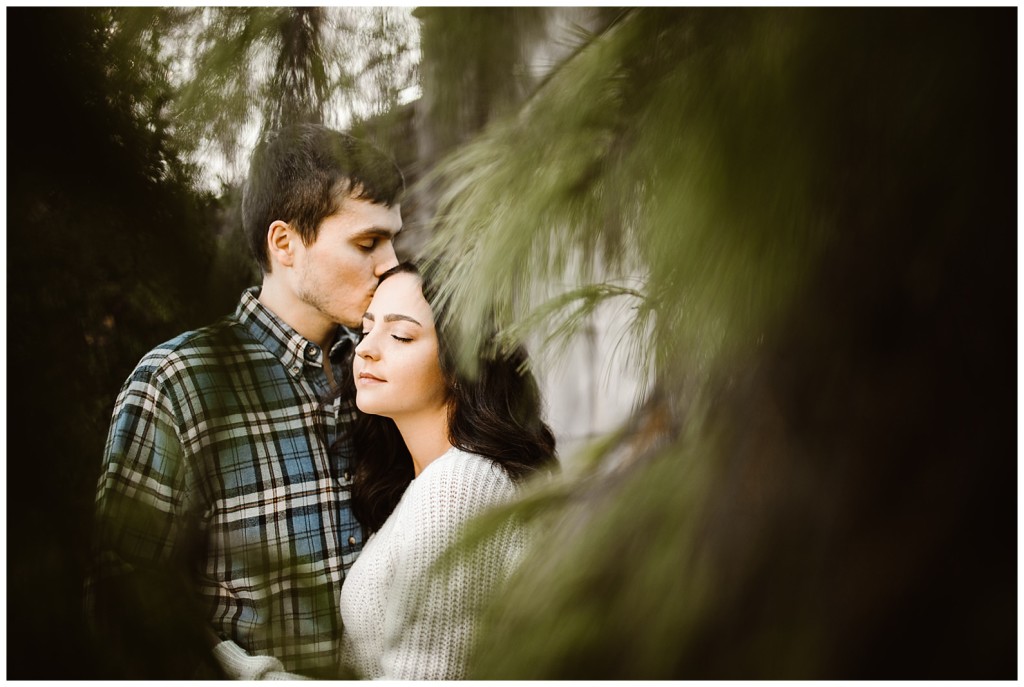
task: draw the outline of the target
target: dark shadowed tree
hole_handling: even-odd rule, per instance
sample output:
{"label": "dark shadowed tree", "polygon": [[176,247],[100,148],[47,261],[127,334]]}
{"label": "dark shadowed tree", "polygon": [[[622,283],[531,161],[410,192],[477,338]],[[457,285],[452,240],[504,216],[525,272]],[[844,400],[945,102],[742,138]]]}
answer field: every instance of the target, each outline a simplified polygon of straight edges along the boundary
{"label": "dark shadowed tree", "polygon": [[536,78],[527,68],[529,46],[543,36],[543,8],[465,8],[425,7],[415,11],[422,24],[422,50],[427,57],[421,69],[424,85],[424,96],[421,106],[424,115],[420,133],[423,158],[434,160],[443,152],[470,139],[488,123],[515,108],[534,87]]}
{"label": "dark shadowed tree", "polygon": [[204,280],[211,260],[210,199],[192,192],[192,169],[180,161],[180,148],[170,139],[167,106],[171,92],[159,57],[123,52],[115,36],[113,10],[12,8],[7,10],[8,97],[11,104],[7,117],[8,203],[7,315],[8,329],[7,543],[8,677],[74,679],[98,675],[103,648],[87,644],[82,619],[82,579],[88,556],[93,496],[111,410],[119,385],[144,351],[177,332],[212,318]]}

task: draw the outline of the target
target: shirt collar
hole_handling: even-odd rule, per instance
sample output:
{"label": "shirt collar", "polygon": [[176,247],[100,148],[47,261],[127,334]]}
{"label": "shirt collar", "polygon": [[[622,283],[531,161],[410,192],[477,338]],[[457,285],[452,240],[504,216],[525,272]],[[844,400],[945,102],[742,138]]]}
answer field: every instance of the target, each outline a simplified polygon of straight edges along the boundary
{"label": "shirt collar", "polygon": [[[300,372],[304,364],[322,368],[322,352],[319,346],[299,334],[259,301],[260,286],[253,286],[243,292],[234,316],[256,341],[260,342],[265,348],[282,361],[286,368],[294,372]],[[350,329],[339,325],[329,353],[333,360],[357,341],[358,335]]]}

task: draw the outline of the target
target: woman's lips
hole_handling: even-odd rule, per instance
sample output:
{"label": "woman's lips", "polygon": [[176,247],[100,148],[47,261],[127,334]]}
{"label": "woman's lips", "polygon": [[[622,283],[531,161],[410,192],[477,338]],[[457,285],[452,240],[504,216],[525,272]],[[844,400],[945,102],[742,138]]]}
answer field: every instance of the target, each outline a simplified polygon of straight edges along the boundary
{"label": "woman's lips", "polygon": [[386,381],[370,373],[364,371],[359,374],[357,381],[358,383],[367,384],[374,384],[383,383]]}

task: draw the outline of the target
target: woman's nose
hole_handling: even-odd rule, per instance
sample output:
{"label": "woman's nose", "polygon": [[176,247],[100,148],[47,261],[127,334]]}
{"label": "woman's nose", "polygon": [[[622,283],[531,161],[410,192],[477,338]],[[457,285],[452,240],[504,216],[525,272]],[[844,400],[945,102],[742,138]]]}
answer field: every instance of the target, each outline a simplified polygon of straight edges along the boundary
{"label": "woman's nose", "polygon": [[368,359],[376,357],[373,345],[370,342],[370,334],[368,334],[363,336],[362,340],[357,345],[355,349],[356,355],[364,359]]}

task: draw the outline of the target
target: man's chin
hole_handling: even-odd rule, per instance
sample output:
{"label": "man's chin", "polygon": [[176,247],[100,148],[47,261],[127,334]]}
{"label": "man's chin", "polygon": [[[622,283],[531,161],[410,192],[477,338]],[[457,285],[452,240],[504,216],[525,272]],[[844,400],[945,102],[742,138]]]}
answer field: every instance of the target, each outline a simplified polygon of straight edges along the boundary
{"label": "man's chin", "polygon": [[362,326],[362,319],[365,309],[357,314],[350,313],[344,314],[333,313],[330,316],[335,323],[350,329],[355,329]]}

